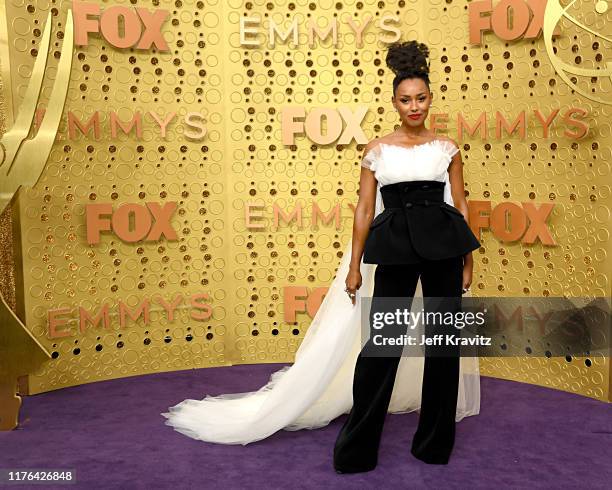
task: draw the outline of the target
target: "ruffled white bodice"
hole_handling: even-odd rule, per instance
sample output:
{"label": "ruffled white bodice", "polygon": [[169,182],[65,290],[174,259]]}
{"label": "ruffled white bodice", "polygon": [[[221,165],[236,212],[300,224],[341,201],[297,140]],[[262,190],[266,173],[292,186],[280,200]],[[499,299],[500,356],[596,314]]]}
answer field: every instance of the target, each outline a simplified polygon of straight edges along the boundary
{"label": "ruffled white bodice", "polygon": [[445,182],[444,199],[449,205],[454,205],[448,173],[448,168],[452,158],[459,150],[453,143],[448,140],[436,139],[423,144],[407,147],[383,143],[379,143],[370,150],[361,161],[360,165],[373,171],[380,187],[399,182],[421,180],[432,180]]}

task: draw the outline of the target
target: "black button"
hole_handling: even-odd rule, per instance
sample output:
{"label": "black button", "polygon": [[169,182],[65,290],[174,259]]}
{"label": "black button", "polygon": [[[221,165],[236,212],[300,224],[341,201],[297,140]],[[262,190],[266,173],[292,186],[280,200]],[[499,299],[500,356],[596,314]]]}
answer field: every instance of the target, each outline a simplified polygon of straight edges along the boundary
{"label": "black button", "polygon": [[424,185],[423,184],[422,189],[428,189],[429,187],[429,185]]}
{"label": "black button", "polygon": [[411,202],[407,202],[405,205],[406,208],[411,208],[413,204]]}
{"label": "black button", "polygon": [[409,190],[409,188],[408,187],[404,187],[403,190],[406,194]]}

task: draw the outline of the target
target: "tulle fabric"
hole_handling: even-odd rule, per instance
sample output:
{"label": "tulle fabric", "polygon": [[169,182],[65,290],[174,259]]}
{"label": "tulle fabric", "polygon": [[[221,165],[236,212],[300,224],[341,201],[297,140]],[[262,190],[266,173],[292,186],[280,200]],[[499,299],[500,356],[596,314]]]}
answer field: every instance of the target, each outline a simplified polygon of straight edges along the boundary
{"label": "tulle fabric", "polygon": [[[294,363],[273,373],[267,383],[256,391],[212,396],[208,395],[201,400],[188,399],[168,409],[165,423],[184,435],[199,440],[216,443],[245,445],[265,438],[282,429],[290,431],[323,427],[339,416],[350,411],[352,404],[352,387],[355,364],[361,348],[361,311],[362,297],[373,294],[375,265],[361,262],[362,286],[357,292],[355,306],[344,290],[353,243],[349,240],[335,276],[296,354]],[[418,410],[420,406],[424,359],[420,357],[401,357],[389,407],[390,413],[404,413]],[[480,412],[480,386],[478,358],[461,358],[456,422]],[[384,209],[379,185],[377,185],[376,215]],[[422,297],[420,280],[415,295]]]}

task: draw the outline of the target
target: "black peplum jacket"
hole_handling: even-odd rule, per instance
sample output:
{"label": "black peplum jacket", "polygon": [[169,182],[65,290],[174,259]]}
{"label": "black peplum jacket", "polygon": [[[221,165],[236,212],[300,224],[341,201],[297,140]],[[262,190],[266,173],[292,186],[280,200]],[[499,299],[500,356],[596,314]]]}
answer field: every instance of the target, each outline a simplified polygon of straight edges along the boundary
{"label": "black peplum jacket", "polygon": [[429,180],[416,180],[383,185],[380,190],[385,210],[375,217],[370,226],[364,249],[363,262],[373,264],[404,264],[419,263],[425,260],[437,260],[459,256],[479,248],[481,244],[458,209],[443,200],[445,182]]}

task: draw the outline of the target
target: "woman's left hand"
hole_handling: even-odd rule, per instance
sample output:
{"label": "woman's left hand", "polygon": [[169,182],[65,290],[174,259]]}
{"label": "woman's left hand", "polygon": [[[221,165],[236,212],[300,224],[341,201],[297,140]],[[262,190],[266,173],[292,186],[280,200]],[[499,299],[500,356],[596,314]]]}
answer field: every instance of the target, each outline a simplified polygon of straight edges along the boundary
{"label": "woman's left hand", "polygon": [[470,287],[472,282],[473,270],[473,262],[471,261],[464,262],[462,280],[462,284],[463,292],[466,292]]}

